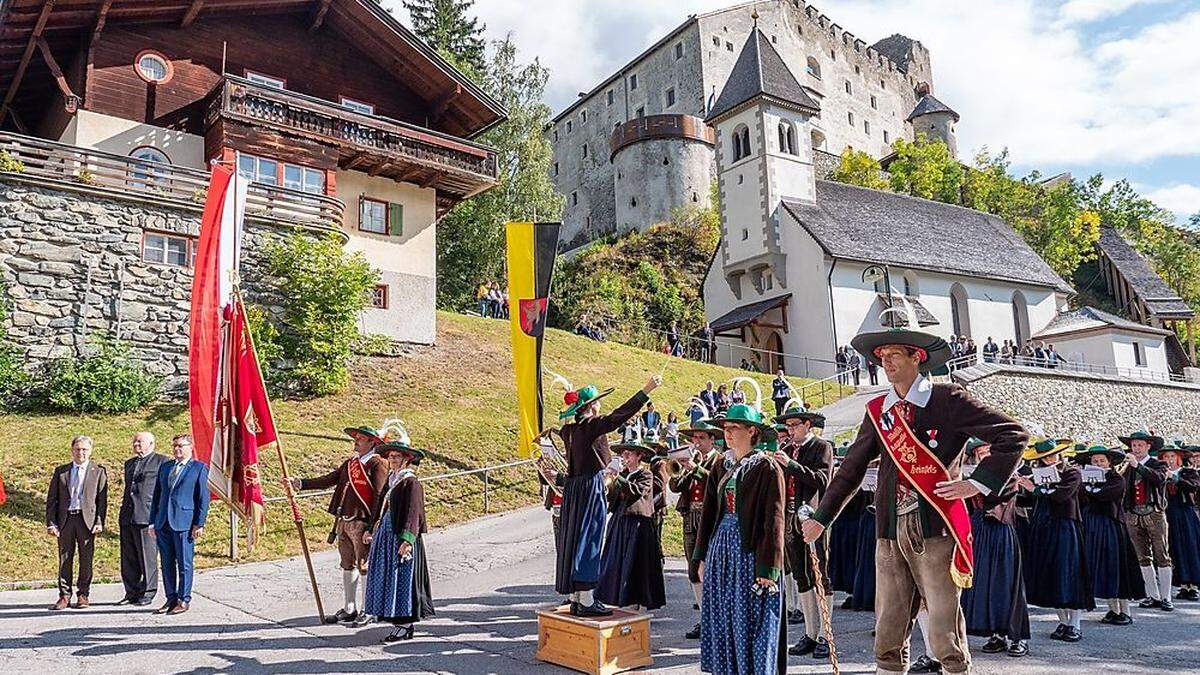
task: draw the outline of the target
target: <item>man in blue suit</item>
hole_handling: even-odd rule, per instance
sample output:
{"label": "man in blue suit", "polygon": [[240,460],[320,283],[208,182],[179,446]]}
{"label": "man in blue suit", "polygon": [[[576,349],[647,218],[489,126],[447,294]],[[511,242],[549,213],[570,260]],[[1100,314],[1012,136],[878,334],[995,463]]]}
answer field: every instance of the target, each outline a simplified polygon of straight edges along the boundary
{"label": "man in blue suit", "polygon": [[208,467],[205,463],[193,460],[192,436],[178,435],[173,438],[172,448],[174,460],[163,462],[159,470],[151,508],[149,534],[156,538],[161,564],[163,584],[167,600],[155,613],[173,615],[187,612],[191,598],[193,570],[194,542],[203,532],[210,500],[210,492],[207,484]]}

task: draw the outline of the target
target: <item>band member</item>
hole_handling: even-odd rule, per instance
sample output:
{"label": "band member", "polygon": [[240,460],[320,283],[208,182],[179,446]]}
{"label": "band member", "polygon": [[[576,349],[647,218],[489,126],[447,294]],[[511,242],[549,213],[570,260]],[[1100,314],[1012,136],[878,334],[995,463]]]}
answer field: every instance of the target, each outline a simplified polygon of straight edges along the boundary
{"label": "band member", "polygon": [[773,431],[758,410],[742,403],[731,406],[725,415],[710,421],[723,430],[726,445],[733,454],[733,461],[717,464],[707,480],[702,518],[693,555],[702,562],[699,571],[704,586],[701,607],[701,671],[711,673],[752,673],[769,675],[786,672],[785,625],[781,619],[783,600],[779,585],[784,565],[784,531],[785,501],[783,473],[780,465],[755,448]]}
{"label": "band member", "polygon": [[1173,583],[1181,588],[1176,599],[1189,600],[1200,600],[1197,585],[1200,581],[1200,518],[1196,512],[1197,496],[1200,491],[1200,473],[1184,464],[1192,451],[1179,440],[1173,445],[1165,446],[1158,457],[1167,465],[1167,480],[1166,485],[1167,501],[1166,516],[1168,525],[1170,550],[1173,566]]}
{"label": "band member", "polygon": [[369,547],[365,534],[378,517],[381,496],[386,488],[388,473],[388,464],[374,452],[381,440],[377,430],[363,426],[343,429],[353,440],[354,455],[328,474],[319,477],[307,479],[292,476],[292,488],[298,490],[335,488],[327,510],[335,517],[334,529],[330,536],[331,544],[336,537],[343,580],[344,606],[333,615],[326,617],[326,623],[353,623],[359,615],[358,592],[361,576],[365,574]]}
{"label": "band member", "polygon": [[659,548],[661,552],[662,531],[668,504],[667,499],[667,487],[671,477],[670,448],[665,442],[657,441],[648,441],[643,444],[652,450],[652,455],[648,461],[653,484],[653,495],[654,499],[652,520],[654,527],[656,539],[659,543]]}
{"label": "band member", "polygon": [[[843,592],[848,595],[841,604],[841,609],[852,609],[854,604],[853,596],[862,514],[869,502],[866,492],[860,489],[853,496],[829,528],[829,541],[827,590],[831,592]],[[873,545],[873,531],[871,537]]]}
{"label": "band member", "polygon": [[611,389],[601,392],[593,385],[569,392],[564,397],[565,409],[560,413],[559,420],[572,419],[559,432],[566,448],[568,470],[565,476],[549,469],[546,477],[560,487],[563,497],[559,538],[557,542],[556,589],[558,593],[571,596],[571,613],[576,616],[591,617],[611,615],[611,610],[594,598],[593,591],[598,584],[606,505],[604,474],[612,459],[607,436],[635,415],[649,400],[649,394],[661,384],[661,376],[656,375],[649,380],[643,388],[609,415],[600,415],[600,400],[611,393]]}
{"label": "band member", "polygon": [[[964,590],[961,599],[968,634],[989,638],[981,650],[985,653],[1007,652],[1009,656],[1020,657],[1027,655],[1030,627],[1020,551],[1014,526],[1017,487],[1015,477],[997,494],[972,497],[969,502],[974,550],[975,574],[972,587]],[[964,460],[972,468],[989,455],[990,447],[977,439],[970,439],[964,450]]]}
{"label": "band member", "polygon": [[601,574],[595,593],[597,599],[610,605],[633,606],[637,609],[656,609],[666,604],[662,554],[658,528],[655,522],[658,479],[647,466],[656,451],[649,446],[636,444],[617,444],[611,450],[620,453],[623,469],[613,480],[608,489],[608,500],[611,516],[600,564]]}
{"label": "band member", "polygon": [[423,535],[428,531],[423,488],[415,474],[415,468],[425,456],[425,451],[411,446],[407,432],[402,430],[397,439],[376,445],[376,455],[382,457],[395,469],[388,474],[386,493],[380,500],[382,509],[372,532],[367,533],[365,539],[371,546],[363,612],[394,625],[394,629],[383,641],[389,643],[413,638],[415,622],[435,614]]}
{"label": "band member", "polygon": [[1133,623],[1129,605],[1130,601],[1145,597],[1145,590],[1136,555],[1125,524],[1123,510],[1125,479],[1115,468],[1125,460],[1124,452],[1097,443],[1077,452],[1073,460],[1085,467],[1095,467],[1094,471],[1103,472],[1102,480],[1088,480],[1085,474],[1081,497],[1085,538],[1085,555],[1095,597],[1106,599],[1109,610],[1100,622],[1106,624],[1124,626]]}
{"label": "band member", "polygon": [[[823,622],[817,598],[816,575],[809,549],[799,532],[799,521],[796,514],[801,506],[813,504],[824,492],[829,482],[832,465],[833,449],[831,444],[818,436],[814,430],[824,428],[825,418],[819,413],[808,411],[802,406],[785,409],[783,414],[775,418],[777,423],[787,426],[788,438],[774,455],[784,469],[786,505],[785,528],[786,564],[795,581],[804,618],[805,635],[787,651],[792,655],[812,654],[815,659],[828,659],[829,647],[823,635]],[[818,559],[825,570],[824,550]]]}
{"label": "band member", "polygon": [[[1025,459],[1035,464],[1034,477],[1017,477],[1021,493],[1020,498],[1032,506],[1027,564],[1024,574],[1029,604],[1057,610],[1060,622],[1050,638],[1076,643],[1082,638],[1081,623],[1083,611],[1094,609],[1095,605],[1089,571],[1085,563],[1084,540],[1079,504],[1079,495],[1082,477],[1079,469],[1066,461],[1062,453],[1075,445],[1068,439],[1043,438],[1032,445],[1025,454]],[[1052,467],[1056,471],[1057,477],[1042,478],[1037,470]]]}
{"label": "band member", "polygon": [[[874,503],[876,490],[874,481],[864,482],[858,494],[864,504],[857,527],[858,535],[855,558],[855,564],[852,589],[848,608],[857,611],[874,611],[875,599],[875,582],[876,566],[875,562],[876,542],[875,530],[876,514]],[[879,459],[874,459],[868,466],[868,471],[877,477],[879,464]]]}
{"label": "band member", "polygon": [[[680,429],[680,433],[692,441],[691,457],[682,461],[682,471],[668,482],[670,490],[679,494],[675,508],[681,513],[682,523],[684,552],[688,568],[688,576],[694,596],[694,609],[699,610],[702,588],[698,574],[699,561],[693,559],[696,536],[701,517],[707,478],[713,463],[721,461],[721,456],[714,446],[722,431],[700,419],[690,427]],[[699,639],[701,629],[699,620],[686,635],[686,639]]]}
{"label": "band member", "polygon": [[[817,541],[860,485],[870,460],[881,457],[876,497],[876,664],[879,671],[904,672],[907,668],[914,599],[918,594],[927,602],[932,652],[946,672],[966,672],[971,665],[959,592],[970,585],[972,572],[969,516],[963,499],[1001,492],[1018,462],[1028,436],[1018,422],[976,401],[958,384],[933,384],[925,374],[944,365],[950,357],[950,348],[942,338],[913,329],[896,328],[860,334],[851,343],[856,351],[882,366],[892,387],[888,393],[871,400],[857,436],[812,518],[802,524],[805,541]],[[968,481],[944,467],[956,467],[966,440],[973,436],[991,444],[991,454],[980,462]]]}
{"label": "band member", "polygon": [[1174,608],[1171,600],[1172,566],[1168,542],[1166,510],[1166,465],[1156,457],[1165,443],[1162,437],[1141,430],[1119,439],[1129,449],[1122,473],[1125,479],[1125,519],[1139,562],[1147,596],[1138,606],[1145,608],[1156,608],[1171,612]]}

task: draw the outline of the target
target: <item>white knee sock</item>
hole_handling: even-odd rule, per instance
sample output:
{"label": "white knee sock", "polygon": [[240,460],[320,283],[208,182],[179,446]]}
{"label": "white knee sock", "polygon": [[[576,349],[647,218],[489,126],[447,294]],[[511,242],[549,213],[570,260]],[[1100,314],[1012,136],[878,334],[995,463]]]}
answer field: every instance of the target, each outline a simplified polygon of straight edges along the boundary
{"label": "white knee sock", "polygon": [[579,594],[579,603],[584,606],[592,606],[594,602],[593,590],[583,590],[578,592]]}
{"label": "white knee sock", "polygon": [[1116,613],[1120,613],[1119,607],[1120,603],[1118,599],[1107,599],[1107,605],[1110,612]]}
{"label": "white knee sock", "polygon": [[928,611],[923,609],[918,612],[916,619],[923,641],[923,653],[933,659],[933,652],[930,641],[928,637],[928,620],[929,618]]}
{"label": "white knee sock", "polygon": [[1068,610],[1060,609],[1056,609],[1056,613],[1058,617],[1060,625],[1067,625],[1069,620],[1069,614]]}
{"label": "white knee sock", "polygon": [[693,594],[695,600],[695,604],[699,605],[701,603],[702,593],[702,583],[696,582],[691,584]]}
{"label": "white knee sock", "polygon": [[823,626],[815,588],[810,590],[800,594],[800,602],[805,620],[805,632],[808,637],[815,640],[822,635]]}
{"label": "white knee sock", "polygon": [[1068,619],[1069,625],[1079,631],[1081,627],[1081,620],[1083,612],[1082,610],[1068,610]]}
{"label": "white knee sock", "polygon": [[1155,571],[1152,566],[1141,566],[1140,570],[1143,577],[1147,597],[1158,600],[1162,597],[1159,593]]}
{"label": "white knee sock", "polygon": [[1123,599],[1118,599],[1118,613],[1123,614],[1129,615],[1130,605],[1129,600]]}
{"label": "white knee sock", "polygon": [[798,591],[798,587],[794,576],[790,573],[786,573],[783,578],[783,587],[786,594],[785,599],[789,611],[796,609],[802,608],[801,601]]}
{"label": "white knee sock", "polygon": [[1170,600],[1172,592],[1172,567],[1165,567],[1163,568],[1156,568],[1157,578],[1157,582],[1160,594],[1160,598],[1164,600]]}
{"label": "white knee sock", "polygon": [[357,604],[358,588],[360,575],[357,569],[343,571],[344,610],[348,613],[356,612]]}

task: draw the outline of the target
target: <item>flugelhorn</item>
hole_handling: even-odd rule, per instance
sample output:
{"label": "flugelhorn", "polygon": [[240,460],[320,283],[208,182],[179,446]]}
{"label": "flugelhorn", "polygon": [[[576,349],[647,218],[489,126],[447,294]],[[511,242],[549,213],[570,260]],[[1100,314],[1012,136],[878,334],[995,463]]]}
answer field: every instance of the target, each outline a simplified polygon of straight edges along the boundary
{"label": "flugelhorn", "polygon": [[566,475],[568,471],[568,466],[563,450],[554,440],[555,435],[561,439],[558,428],[548,428],[532,440],[536,446],[533,453],[536,466],[553,492],[561,497],[561,492],[555,482],[549,479],[548,473],[552,471],[558,474]]}

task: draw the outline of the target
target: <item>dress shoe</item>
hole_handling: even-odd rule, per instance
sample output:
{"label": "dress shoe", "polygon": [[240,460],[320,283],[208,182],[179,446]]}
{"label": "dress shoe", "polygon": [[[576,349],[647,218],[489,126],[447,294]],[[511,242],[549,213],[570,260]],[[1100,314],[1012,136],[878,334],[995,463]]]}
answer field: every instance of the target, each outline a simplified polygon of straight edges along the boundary
{"label": "dress shoe", "polygon": [[414,626],[410,624],[406,626],[399,626],[390,634],[384,638],[384,643],[393,643],[393,642],[409,640],[413,638],[414,630]]}
{"label": "dress shoe", "polygon": [[1186,599],[1192,601],[1200,601],[1200,588],[1192,588],[1188,589],[1188,595]]}
{"label": "dress shoe", "polygon": [[1027,642],[1024,640],[1016,640],[1008,647],[1008,655],[1011,657],[1022,657],[1027,655],[1029,651]]}
{"label": "dress shoe", "polygon": [[1059,624],[1057,628],[1049,635],[1050,639],[1058,640],[1062,640],[1064,634],[1068,627],[1064,624]]}
{"label": "dress shoe", "polygon": [[344,608],[338,610],[334,615],[326,616],[324,622],[327,624],[334,624],[346,622],[350,622],[357,618],[359,612],[346,612]]}
{"label": "dress shoe", "polygon": [[853,596],[847,596],[841,604],[840,607],[844,610],[851,610],[853,606]]}
{"label": "dress shoe", "polygon": [[812,658],[820,660],[828,659],[830,651],[829,646],[825,639],[823,637],[818,639],[812,653]]}
{"label": "dress shoe", "polygon": [[131,603],[135,606],[147,606],[153,603],[153,597],[144,597],[138,599],[132,600]]}
{"label": "dress shoe", "polygon": [[134,604],[135,599],[126,597],[116,603],[117,606],[120,606]]}
{"label": "dress shoe", "polygon": [[70,596],[60,595],[57,601],[54,605],[49,608],[51,610],[58,611],[66,609],[70,604]]}
{"label": "dress shoe", "polygon": [[85,609],[89,607],[90,603],[89,599],[87,595],[79,595],[75,604],[74,603],[74,608],[81,609]]}
{"label": "dress shoe", "polygon": [[931,658],[927,655],[923,655],[917,659],[909,670],[910,673],[942,673],[940,662]]}
{"label": "dress shoe", "polygon": [[1160,601],[1156,599],[1152,598],[1146,598],[1140,602],[1138,606],[1142,608],[1149,609],[1160,608]]}
{"label": "dress shoe", "polygon": [[1070,626],[1063,632],[1061,639],[1066,642],[1079,642],[1082,638],[1082,634],[1080,630]]}
{"label": "dress shoe", "polygon": [[1112,622],[1113,625],[1124,626],[1132,624],[1133,620],[1131,616],[1125,613],[1118,613],[1114,618]]}
{"label": "dress shoe", "polygon": [[797,643],[788,649],[788,654],[794,656],[800,656],[809,654],[813,652],[817,645],[816,641],[806,635],[804,635]]}
{"label": "dress shoe", "polygon": [[997,635],[993,635],[982,647],[982,651],[985,653],[999,653],[1005,651],[1008,647],[1006,639]]}
{"label": "dress shoe", "polygon": [[167,611],[167,615],[176,615],[181,614],[189,610],[189,603],[181,601],[176,603],[174,607]]}
{"label": "dress shoe", "polygon": [[1113,624],[1118,615],[1117,613],[1110,610],[1105,615],[1100,621],[1100,623],[1107,624]]}
{"label": "dress shoe", "polygon": [[1166,612],[1170,612],[1174,610],[1174,606],[1172,602],[1169,598],[1165,598],[1160,601],[1158,608]]}
{"label": "dress shoe", "polygon": [[175,607],[177,601],[169,600],[158,609],[153,612],[156,614],[165,614]]}
{"label": "dress shoe", "polygon": [[578,603],[578,611],[574,612],[575,616],[582,617],[605,617],[613,615],[613,610],[599,601],[595,601],[591,606],[584,606]]}
{"label": "dress shoe", "polygon": [[373,623],[377,618],[364,612],[360,612],[354,621],[348,625],[355,628],[360,628]]}
{"label": "dress shoe", "polygon": [[695,640],[700,638],[701,632],[701,626],[699,622],[697,622],[692,629],[685,634],[685,638],[691,640]]}

